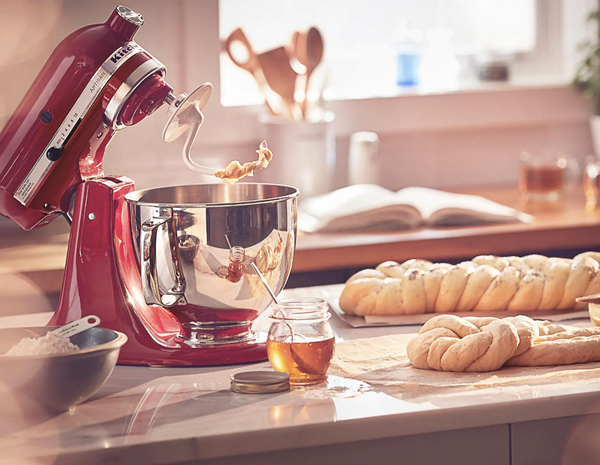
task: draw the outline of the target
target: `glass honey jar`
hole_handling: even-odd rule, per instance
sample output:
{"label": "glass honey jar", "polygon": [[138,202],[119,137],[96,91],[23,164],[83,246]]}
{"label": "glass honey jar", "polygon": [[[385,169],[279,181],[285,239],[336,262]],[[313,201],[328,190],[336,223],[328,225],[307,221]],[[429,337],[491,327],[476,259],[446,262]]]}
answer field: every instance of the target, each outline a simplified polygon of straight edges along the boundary
{"label": "glass honey jar", "polygon": [[328,321],[330,317],[327,302],[321,298],[294,298],[281,300],[276,304],[272,304],[271,324],[267,339],[267,351],[270,362],[276,371],[290,373],[290,384],[294,386],[318,384],[327,380],[327,372],[334,354],[335,338],[333,331]]}

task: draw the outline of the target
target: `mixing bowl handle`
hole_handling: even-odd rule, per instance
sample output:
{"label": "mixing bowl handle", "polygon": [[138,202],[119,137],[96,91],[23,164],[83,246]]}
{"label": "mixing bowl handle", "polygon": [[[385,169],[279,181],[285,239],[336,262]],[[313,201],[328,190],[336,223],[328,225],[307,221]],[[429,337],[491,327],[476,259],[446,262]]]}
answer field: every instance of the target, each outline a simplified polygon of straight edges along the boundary
{"label": "mixing bowl handle", "polygon": [[[164,212],[168,209],[160,209],[159,216],[154,217],[142,224],[141,231],[141,242],[142,246],[141,263],[141,271],[143,292],[146,304],[151,305],[160,305],[166,307],[170,307],[174,305],[183,305],[187,303],[184,294],[186,285],[178,249],[175,224],[172,220],[170,212]],[[175,280],[174,286],[161,297],[158,279],[156,253],[156,240],[158,228],[164,224],[166,224],[173,268]],[[169,216],[165,217],[165,213]]]}

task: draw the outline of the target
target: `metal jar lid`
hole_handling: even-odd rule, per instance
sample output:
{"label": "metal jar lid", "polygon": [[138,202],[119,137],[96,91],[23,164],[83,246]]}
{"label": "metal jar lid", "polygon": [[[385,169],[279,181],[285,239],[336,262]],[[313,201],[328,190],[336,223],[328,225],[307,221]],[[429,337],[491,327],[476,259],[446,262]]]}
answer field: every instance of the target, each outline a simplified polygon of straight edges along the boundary
{"label": "metal jar lid", "polygon": [[231,382],[231,390],[238,393],[255,394],[273,393],[285,391],[290,389],[290,384],[289,380],[290,376],[288,373],[263,371],[249,371],[245,372],[236,373],[230,376]]}

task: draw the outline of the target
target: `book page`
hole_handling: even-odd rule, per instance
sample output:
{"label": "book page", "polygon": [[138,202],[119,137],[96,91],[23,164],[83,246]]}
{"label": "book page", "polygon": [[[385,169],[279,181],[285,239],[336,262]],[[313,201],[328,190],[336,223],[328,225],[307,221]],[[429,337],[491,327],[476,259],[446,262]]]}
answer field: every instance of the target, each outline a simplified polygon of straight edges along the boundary
{"label": "book page", "polygon": [[421,221],[421,216],[418,210],[413,206],[400,204],[395,193],[380,186],[369,184],[359,184],[340,189],[327,194],[299,200],[299,229],[309,232],[326,231],[362,230],[403,229],[417,226]]}
{"label": "book page", "polygon": [[396,192],[397,203],[414,205],[420,211],[424,221],[431,225],[454,225],[503,222],[530,222],[533,217],[522,212],[479,196],[451,193],[438,190],[420,187],[409,187]]}

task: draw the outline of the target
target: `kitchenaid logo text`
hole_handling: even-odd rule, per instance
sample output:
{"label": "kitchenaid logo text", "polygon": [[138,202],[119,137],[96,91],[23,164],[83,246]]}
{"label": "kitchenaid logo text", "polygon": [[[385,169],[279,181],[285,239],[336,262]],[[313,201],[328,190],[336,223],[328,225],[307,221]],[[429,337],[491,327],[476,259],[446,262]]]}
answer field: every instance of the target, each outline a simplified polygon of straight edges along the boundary
{"label": "kitchenaid logo text", "polygon": [[136,43],[131,43],[117,52],[111,57],[110,56],[110,61],[115,64],[130,52],[140,47]]}

